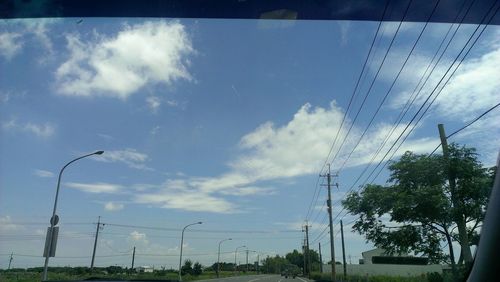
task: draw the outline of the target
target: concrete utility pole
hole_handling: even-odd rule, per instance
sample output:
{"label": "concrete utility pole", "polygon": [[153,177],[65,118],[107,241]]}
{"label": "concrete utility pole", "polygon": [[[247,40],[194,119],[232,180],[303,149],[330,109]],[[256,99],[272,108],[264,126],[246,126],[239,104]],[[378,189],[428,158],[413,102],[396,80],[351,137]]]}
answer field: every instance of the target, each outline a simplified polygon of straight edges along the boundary
{"label": "concrete utility pole", "polygon": [[246,272],[248,272],[249,271],[248,260],[249,251],[247,248],[246,253]]}
{"label": "concrete utility pole", "polygon": [[311,266],[310,256],[309,245],[308,226],[309,228],[307,221],[306,222],[305,228],[306,236],[306,246],[305,255],[307,256],[306,259],[306,270],[308,277],[309,278],[310,278]]}
{"label": "concrete utility pole", "polygon": [[[438,124],[438,128],[442,146],[443,156],[447,164],[447,170],[452,206],[455,210],[460,208],[460,204],[456,198],[456,194],[455,189],[456,185],[455,178],[451,169],[449,165],[449,155],[447,139],[445,131],[443,124]],[[466,226],[465,221],[461,215],[457,222],[457,227],[459,235],[460,242],[469,242],[466,230]],[[461,253],[463,257],[465,262],[472,262],[472,255],[469,248],[462,244],[460,244],[461,248]],[[453,248],[450,246],[449,248],[452,266],[452,270],[455,277],[457,277],[457,271],[454,259],[454,255]]]}
{"label": "concrete utility pole", "polygon": [[321,248],[321,244],[319,241],[318,245],[319,243],[319,252],[320,268],[320,273],[323,273],[323,266],[322,257]]}
{"label": "concrete utility pole", "polygon": [[304,237],[302,249],[303,251],[303,275],[305,276],[307,275],[306,264],[306,240]]}
{"label": "concrete utility pole", "polygon": [[261,273],[260,272],[260,255],[258,252],[257,257],[257,274]]}
{"label": "concrete utility pole", "polygon": [[344,221],[340,220],[341,232],[342,251],[343,261],[343,271],[344,279],[346,279],[346,263],[345,250],[344,237],[343,226],[343,222]]}
{"label": "concrete utility pole", "polygon": [[100,217],[99,215],[98,220],[94,244],[92,257],[91,262],[90,271],[92,272],[94,265],[95,256],[98,239],[98,236],[100,228],[101,223],[100,222]]}
{"label": "concrete utility pole", "polygon": [[9,261],[8,269],[9,271],[11,267],[11,263],[13,259],[13,253],[11,253]]}
{"label": "concrete utility pole", "polygon": [[131,270],[133,273],[134,268],[135,254],[136,247],[134,245],[133,250],[133,254],[132,259]]}
{"label": "concrete utility pole", "polygon": [[332,281],[336,281],[335,278],[336,275],[335,270],[335,260],[334,239],[333,228],[332,211],[331,190],[331,179],[330,164],[328,164],[328,173],[325,175],[320,175],[324,177],[326,176],[327,177],[327,181],[328,197],[327,203],[329,218],[330,241],[331,253],[331,277]]}

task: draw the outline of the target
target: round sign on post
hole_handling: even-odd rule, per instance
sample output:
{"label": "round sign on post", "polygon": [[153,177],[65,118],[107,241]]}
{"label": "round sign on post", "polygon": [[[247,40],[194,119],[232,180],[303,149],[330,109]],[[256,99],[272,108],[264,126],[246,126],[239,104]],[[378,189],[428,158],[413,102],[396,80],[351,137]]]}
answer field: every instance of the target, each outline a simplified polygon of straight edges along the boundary
{"label": "round sign on post", "polygon": [[58,215],[53,215],[55,216],[51,217],[50,222],[53,226],[57,225],[59,221],[59,219]]}

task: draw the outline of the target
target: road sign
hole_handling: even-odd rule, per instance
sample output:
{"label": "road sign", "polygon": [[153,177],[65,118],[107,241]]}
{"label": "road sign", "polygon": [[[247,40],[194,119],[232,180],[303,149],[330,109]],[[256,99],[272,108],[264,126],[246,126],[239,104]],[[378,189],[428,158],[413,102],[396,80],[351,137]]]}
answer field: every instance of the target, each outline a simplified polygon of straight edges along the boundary
{"label": "road sign", "polygon": [[55,216],[51,217],[50,222],[53,226],[57,225],[59,221],[59,219],[58,215],[53,215]]}
{"label": "road sign", "polygon": [[[44,250],[43,257],[47,257],[47,256],[51,257],[55,257],[55,253],[57,244],[58,233],[59,227],[48,227],[47,229],[47,233]],[[49,243],[50,245],[50,251],[48,251],[49,247]]]}

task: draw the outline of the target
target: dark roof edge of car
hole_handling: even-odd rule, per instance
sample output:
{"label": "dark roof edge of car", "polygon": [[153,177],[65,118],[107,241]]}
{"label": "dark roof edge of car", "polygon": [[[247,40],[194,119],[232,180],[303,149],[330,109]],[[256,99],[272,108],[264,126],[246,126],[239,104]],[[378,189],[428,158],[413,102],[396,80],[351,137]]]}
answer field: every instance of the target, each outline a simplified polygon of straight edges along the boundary
{"label": "dark roof edge of car", "polygon": [[[98,17],[133,17],[200,18],[243,19],[285,19],[308,20],[343,20],[366,21],[380,21],[387,2],[387,12],[384,21],[401,21],[410,0],[318,0],[314,1],[292,0],[159,0],[54,0],[23,1],[7,0],[0,3],[0,18],[6,19],[19,18]],[[465,14],[466,8],[470,5],[470,9],[466,14],[463,23],[480,23],[487,11],[492,13],[500,3],[495,0],[431,0],[427,1],[412,1],[404,21],[411,22],[426,22],[436,3],[438,7],[429,22],[449,23],[462,20],[462,16],[456,18],[457,12]],[[500,25],[500,17],[496,16],[489,24]]]}

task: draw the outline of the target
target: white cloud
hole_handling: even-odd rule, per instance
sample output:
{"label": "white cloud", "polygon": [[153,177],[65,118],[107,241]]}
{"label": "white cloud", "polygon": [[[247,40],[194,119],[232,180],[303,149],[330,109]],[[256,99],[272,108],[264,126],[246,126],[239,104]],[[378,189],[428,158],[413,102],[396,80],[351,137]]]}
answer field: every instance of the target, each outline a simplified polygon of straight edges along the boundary
{"label": "white cloud", "polygon": [[259,195],[272,195],[277,194],[275,190],[271,188],[253,187],[240,187],[236,189],[226,190],[222,190],[220,193],[224,195],[242,196]]}
{"label": "white cloud", "polygon": [[109,142],[115,139],[113,136],[106,134],[102,133],[98,133],[97,136],[103,139],[108,142]]}
{"label": "white cloud", "polygon": [[29,122],[25,124],[24,129],[27,131],[31,132],[36,135],[40,137],[46,138],[51,136],[54,134],[55,130],[54,126],[49,123],[39,124]]}
{"label": "white cloud", "polygon": [[158,191],[136,195],[135,200],[137,203],[152,204],[162,208],[173,209],[178,209],[187,211],[202,212],[225,213],[235,213],[235,206],[224,199],[215,197],[207,193],[202,193],[198,191],[175,191],[175,189],[164,188]]}
{"label": "white cloud", "polygon": [[[50,31],[49,26],[59,21],[58,19],[15,19],[10,21],[7,23],[0,23],[6,30],[13,26],[16,32],[7,32],[0,34],[0,55],[4,56],[8,60],[20,54],[25,45],[29,45],[35,48],[40,48],[47,53],[40,57],[40,62],[46,61],[53,53],[53,44],[48,35]],[[30,40],[34,40],[33,45]],[[24,44],[28,42],[31,44]]]}
{"label": "white cloud", "polygon": [[57,69],[56,73],[58,92],[63,95],[78,96],[84,96],[103,95],[125,99],[148,84],[162,83],[168,85],[177,80],[181,79],[190,80],[191,77],[186,68],[189,62],[185,57],[194,52],[190,41],[183,25],[175,21],[170,22],[162,21],[150,21],[132,26],[125,26],[123,30],[113,36],[98,35],[94,41],[84,40],[75,35],[66,36],[71,57]]}
{"label": "white cloud", "polygon": [[[484,46],[480,54],[474,57],[474,53],[466,60],[462,64],[455,74],[435,101],[431,114],[437,115],[446,120],[459,121],[465,123],[470,121],[500,101],[498,93],[500,86],[500,70],[498,66],[500,62],[500,32],[493,32],[491,37],[485,37],[482,42]],[[497,141],[500,137],[500,112],[497,108],[491,112],[474,125],[468,128],[452,139],[454,141],[470,144],[482,149],[479,152],[487,164],[494,164],[499,147]],[[427,83],[424,93],[429,93],[437,84],[452,61],[440,62],[440,64]],[[392,108],[401,108],[411,94],[408,89],[392,99],[391,104]],[[423,73],[426,66],[422,65],[413,67],[412,71],[419,74]],[[419,96],[415,102],[414,107],[420,106],[428,94]],[[429,62],[431,58],[422,56],[421,61]],[[454,66],[448,75],[455,69]]]}
{"label": "white cloud", "polygon": [[[242,137],[239,144],[240,152],[233,161],[229,163],[229,170],[219,176],[211,177],[182,177],[167,180],[163,185],[150,192],[136,196],[136,201],[140,203],[151,204],[166,208],[181,209],[191,211],[206,211],[220,213],[228,213],[235,212],[235,206],[220,195],[233,196],[268,195],[276,192],[273,188],[261,187],[260,182],[286,179],[315,173],[319,173],[319,169],[330,148],[332,140],[337,132],[343,113],[333,102],[329,108],[313,107],[308,104],[303,105],[289,122],[281,126],[276,126],[272,123],[268,122]],[[374,152],[382,142],[392,126],[388,124],[382,123],[370,129],[345,167],[351,167],[369,163]],[[410,138],[396,155],[400,155],[406,149],[410,148],[417,153],[428,152],[439,142],[437,138],[431,139],[426,138],[414,139]],[[360,128],[354,127],[339,156],[337,163],[341,163],[360,135]],[[394,141],[406,125],[401,125],[389,139],[385,149]],[[342,129],[341,137],[347,133]],[[381,159],[381,154],[375,161]],[[333,151],[337,150],[339,143]]]}
{"label": "white cloud", "polygon": [[160,126],[156,126],[150,131],[151,135],[157,135],[159,132],[161,127]]}
{"label": "white cloud", "polygon": [[45,178],[49,178],[54,177],[54,173],[50,172],[51,171],[36,169],[34,172],[35,175],[39,177]]}
{"label": "white cloud", "polygon": [[0,34],[0,55],[4,57],[5,59],[9,60],[13,58],[14,56],[20,52],[23,46],[23,44],[20,38],[21,38],[21,34],[12,32],[5,32]]}
{"label": "white cloud", "polygon": [[337,22],[340,30],[340,42],[342,46],[345,46],[348,42],[348,37],[350,30],[351,22],[347,21],[339,21]]}
{"label": "white cloud", "polygon": [[146,233],[142,233],[135,230],[132,232],[131,232],[128,238],[129,241],[133,241],[135,243],[141,243],[145,245],[149,244]]}
{"label": "white cloud", "polygon": [[7,130],[18,130],[31,133],[39,137],[43,138],[47,138],[51,136],[55,133],[55,126],[50,123],[39,124],[31,122],[23,123],[18,123],[16,119],[12,119],[2,123],[2,129]]}
{"label": "white cloud", "polygon": [[111,162],[113,163],[118,162],[123,163],[127,165],[132,168],[139,169],[152,170],[151,168],[147,167],[145,163],[149,158],[147,154],[141,153],[134,149],[128,148],[124,150],[117,150],[105,151],[105,153],[101,155],[92,157],[96,160],[104,162]]}
{"label": "white cloud", "polygon": [[451,118],[459,118],[464,121],[468,121],[474,117],[480,112],[500,102],[499,94],[500,84],[500,38],[494,49],[477,58],[472,59],[463,64],[437,99],[438,112]]}
{"label": "white cloud", "polygon": [[123,186],[114,184],[104,183],[80,183],[68,182],[70,183],[65,183],[65,186],[85,192],[90,193],[116,193],[123,189]]}
{"label": "white cloud", "polygon": [[0,231],[14,231],[18,230],[22,228],[22,226],[17,224],[13,223],[11,217],[7,215],[5,216],[0,216]]}
{"label": "white cloud", "polygon": [[110,211],[118,211],[123,209],[124,208],[124,204],[112,202],[106,202],[104,206],[105,210]]}
{"label": "white cloud", "polygon": [[146,98],[146,103],[147,101],[148,106],[153,113],[156,113],[161,105],[161,102],[159,97],[154,96],[150,96]]}

